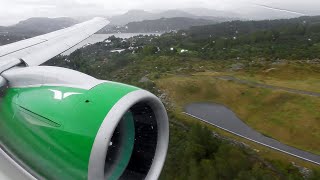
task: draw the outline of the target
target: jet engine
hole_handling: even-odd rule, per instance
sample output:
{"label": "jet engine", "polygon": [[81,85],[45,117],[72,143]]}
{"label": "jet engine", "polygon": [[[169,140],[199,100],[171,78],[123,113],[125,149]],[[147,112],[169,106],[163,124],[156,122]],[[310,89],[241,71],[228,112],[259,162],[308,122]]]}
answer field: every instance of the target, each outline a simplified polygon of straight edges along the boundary
{"label": "jet engine", "polygon": [[100,180],[127,179],[158,179],[164,163],[167,151],[169,136],[169,129],[167,113],[161,101],[154,95],[144,90],[131,86],[113,82],[99,80],[85,74],[64,68],[46,66],[22,67],[17,67],[6,71],[1,74],[7,84],[1,88],[0,109],[0,137],[1,147],[30,178],[67,180],[78,179]]}

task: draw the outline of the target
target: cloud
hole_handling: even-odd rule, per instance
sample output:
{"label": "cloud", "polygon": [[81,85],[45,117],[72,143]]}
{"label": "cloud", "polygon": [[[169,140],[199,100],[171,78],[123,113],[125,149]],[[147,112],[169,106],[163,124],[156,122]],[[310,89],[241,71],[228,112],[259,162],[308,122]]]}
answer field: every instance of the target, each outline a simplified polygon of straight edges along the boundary
{"label": "cloud", "polygon": [[[155,0],[87,0],[1,0],[0,13],[0,25],[6,25],[16,23],[17,21],[32,17],[50,17],[73,16],[88,16],[101,15],[108,16],[125,12],[131,9],[142,9],[151,11],[154,10],[175,9],[194,8],[200,8],[202,7],[210,9],[232,11],[248,17],[272,17],[277,10],[275,9],[284,10],[283,9],[289,12],[282,12],[291,14],[289,11],[297,12],[310,15],[320,14],[320,1],[312,0],[267,0],[269,1],[261,0]],[[270,8],[268,9],[254,5],[256,4],[260,4]]]}

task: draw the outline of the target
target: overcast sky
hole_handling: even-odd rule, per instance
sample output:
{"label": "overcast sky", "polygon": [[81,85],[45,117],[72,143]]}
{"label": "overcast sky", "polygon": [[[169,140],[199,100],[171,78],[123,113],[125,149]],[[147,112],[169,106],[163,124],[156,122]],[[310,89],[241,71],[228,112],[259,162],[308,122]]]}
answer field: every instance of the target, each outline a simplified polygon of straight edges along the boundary
{"label": "overcast sky", "polygon": [[149,11],[156,11],[168,9],[202,8],[207,8],[216,10],[231,11],[242,15],[247,18],[266,18],[274,16],[276,14],[293,16],[302,15],[316,15],[320,14],[320,0],[155,0],[91,0],[0,0],[0,25],[10,25],[18,22],[18,21],[32,17],[57,17],[68,16],[72,17],[79,16],[89,16],[100,15],[109,16],[117,14],[120,14],[132,9],[141,9]]}

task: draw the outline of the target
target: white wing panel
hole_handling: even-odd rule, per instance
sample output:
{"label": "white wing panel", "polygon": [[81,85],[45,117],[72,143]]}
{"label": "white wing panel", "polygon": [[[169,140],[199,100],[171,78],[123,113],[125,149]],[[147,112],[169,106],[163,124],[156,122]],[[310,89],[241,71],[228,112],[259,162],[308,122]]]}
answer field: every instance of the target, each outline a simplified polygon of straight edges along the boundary
{"label": "white wing panel", "polygon": [[24,40],[14,43],[2,46],[0,46],[0,57],[7,55],[11,53],[16,52],[22,49],[27,48],[34,45],[47,41],[43,39],[33,38],[32,39],[28,39]]}
{"label": "white wing panel", "polygon": [[0,46],[0,61],[8,59],[20,59],[24,61],[28,66],[35,66],[39,65],[71,48],[87,38],[108,24],[109,22],[103,18],[95,18],[91,20],[83,23],[81,23],[65,29],[60,30],[33,38],[21,41],[11,44],[4,46]]}

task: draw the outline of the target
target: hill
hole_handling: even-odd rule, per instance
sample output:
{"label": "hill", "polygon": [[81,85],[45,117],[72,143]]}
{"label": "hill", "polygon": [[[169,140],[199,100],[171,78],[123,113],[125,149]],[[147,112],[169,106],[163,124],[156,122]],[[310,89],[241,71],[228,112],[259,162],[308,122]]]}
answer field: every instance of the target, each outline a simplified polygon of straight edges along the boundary
{"label": "hill", "polygon": [[125,14],[114,16],[110,18],[109,19],[111,23],[111,24],[116,25],[124,25],[130,22],[141,21],[148,19],[154,19],[153,14],[149,12],[142,10],[132,10],[125,13]]}
{"label": "hill", "polygon": [[131,22],[135,22],[147,20],[154,20],[164,18],[168,18],[181,17],[199,19],[207,19],[211,20],[218,19],[220,23],[221,22],[228,21],[232,19],[233,18],[218,16],[210,16],[214,14],[207,14],[209,13],[201,14],[205,16],[200,16],[195,13],[189,13],[188,11],[180,10],[169,10],[155,13],[149,12],[142,10],[131,10],[124,14],[111,17],[111,18],[108,19],[110,20],[112,25],[123,25],[127,24]]}
{"label": "hill", "polygon": [[189,13],[197,16],[210,17],[221,17],[235,19],[240,19],[238,18],[242,16],[241,15],[237,13],[229,11],[224,11],[211,9],[205,8],[187,8],[182,10],[185,11]]}
{"label": "hill", "polygon": [[213,24],[217,23],[218,21],[213,20],[201,19],[197,19],[182,17],[175,17],[173,18],[163,18],[155,20],[146,20],[138,22],[131,22],[127,24],[124,26],[107,26],[106,28],[99,32],[100,33],[120,33],[118,32],[125,33],[144,33],[163,32],[167,32],[181,30],[190,28],[192,26],[199,26]]}
{"label": "hill", "polygon": [[[318,22],[317,17],[303,17],[299,19],[266,21],[265,26],[262,22],[242,22],[238,21],[207,26],[199,26],[197,31],[187,30],[180,32],[166,33],[160,36],[139,36],[125,40],[111,37],[107,41],[89,46],[76,51],[67,57],[58,57],[50,63],[82,71],[100,79],[107,79],[135,85],[147,89],[160,97],[168,109],[170,120],[170,142],[168,156],[161,179],[304,179],[319,179],[319,171],[315,170],[313,175],[305,175],[301,170],[301,166],[320,169],[319,167],[269,149],[213,128],[208,129],[194,125],[200,122],[181,114],[185,105],[191,102],[214,102],[222,104],[230,108],[246,123],[264,135],[271,137],[291,146],[314,152],[319,153],[319,144],[317,140],[319,136],[319,100],[313,97],[240,84],[219,79],[220,75],[231,75],[243,78],[270,80],[263,83],[275,83],[279,86],[298,88],[315,88],[319,75],[319,57],[320,29],[316,29]],[[199,32],[206,32],[208,36],[199,39]],[[114,49],[125,49],[121,52],[115,54]],[[209,27],[221,27],[217,30]],[[218,132],[214,137],[212,131]]]}
{"label": "hill", "polygon": [[299,29],[302,31],[307,30],[311,31],[316,30],[320,27],[320,16],[303,16],[303,17],[288,19],[271,20],[253,21],[233,21],[212,25],[193,27],[188,30],[188,32],[191,36],[204,39],[213,36],[217,37],[221,36],[225,36],[230,37],[247,34],[253,33],[259,31],[266,31],[270,30],[275,31],[281,31],[285,32],[292,31]]}
{"label": "hill", "polygon": [[61,17],[63,18],[52,18],[40,17],[38,18],[32,18],[22,21],[15,25],[6,27],[0,27],[0,33],[3,34],[13,35],[18,36],[18,35],[23,36],[29,36],[29,37],[47,33],[54,31],[71,26],[79,22],[71,18]]}
{"label": "hill", "polygon": [[216,22],[211,20],[201,19],[196,19],[181,17],[177,17],[175,18],[163,18],[156,20],[147,20],[140,22],[132,22],[127,24],[128,30],[130,32],[168,32],[174,30],[188,29],[192,26],[199,26],[211,24],[215,24]]}

